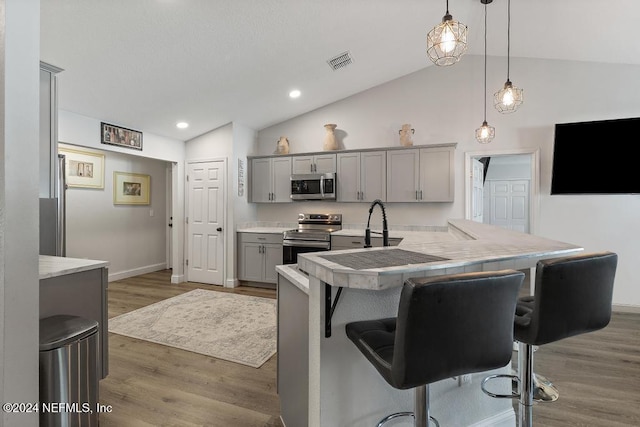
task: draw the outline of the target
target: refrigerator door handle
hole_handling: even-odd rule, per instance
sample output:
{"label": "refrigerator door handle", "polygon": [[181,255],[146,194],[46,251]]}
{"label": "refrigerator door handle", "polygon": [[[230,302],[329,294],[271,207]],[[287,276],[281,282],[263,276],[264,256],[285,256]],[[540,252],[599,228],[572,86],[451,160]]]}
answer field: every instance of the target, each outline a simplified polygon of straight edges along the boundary
{"label": "refrigerator door handle", "polygon": [[56,193],[55,197],[58,199],[58,204],[57,208],[58,210],[57,221],[56,256],[66,257],[66,187],[65,155],[58,154]]}

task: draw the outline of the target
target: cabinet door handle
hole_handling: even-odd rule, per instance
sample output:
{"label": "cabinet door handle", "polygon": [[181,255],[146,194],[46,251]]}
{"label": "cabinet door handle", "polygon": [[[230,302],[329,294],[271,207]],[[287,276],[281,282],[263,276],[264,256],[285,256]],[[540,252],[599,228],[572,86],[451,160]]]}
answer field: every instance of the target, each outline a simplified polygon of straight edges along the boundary
{"label": "cabinet door handle", "polygon": [[259,237],[256,239],[261,240],[266,240],[266,237]]}
{"label": "cabinet door handle", "polygon": [[416,192],[415,197],[417,201],[418,199],[418,192],[416,189]]}
{"label": "cabinet door handle", "polygon": [[420,192],[420,200],[423,200],[423,194],[421,193],[423,193],[421,189]]}
{"label": "cabinet door handle", "polygon": [[360,192],[361,196],[361,200],[364,200],[364,192]]}

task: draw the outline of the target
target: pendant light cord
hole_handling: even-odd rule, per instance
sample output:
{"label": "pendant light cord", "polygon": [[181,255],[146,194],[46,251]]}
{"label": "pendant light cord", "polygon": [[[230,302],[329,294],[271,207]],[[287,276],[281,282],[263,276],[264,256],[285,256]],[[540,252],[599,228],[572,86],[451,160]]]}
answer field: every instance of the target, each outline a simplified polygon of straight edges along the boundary
{"label": "pendant light cord", "polygon": [[511,18],[510,6],[511,0],[508,0],[508,27],[507,48],[507,81],[510,81],[510,24]]}
{"label": "pendant light cord", "polygon": [[487,102],[486,103],[487,81],[487,5],[485,2],[484,7],[484,122],[486,122],[486,110],[487,110],[486,106]]}
{"label": "pendant light cord", "polygon": [[449,15],[448,2],[448,0],[446,0],[446,15]]}

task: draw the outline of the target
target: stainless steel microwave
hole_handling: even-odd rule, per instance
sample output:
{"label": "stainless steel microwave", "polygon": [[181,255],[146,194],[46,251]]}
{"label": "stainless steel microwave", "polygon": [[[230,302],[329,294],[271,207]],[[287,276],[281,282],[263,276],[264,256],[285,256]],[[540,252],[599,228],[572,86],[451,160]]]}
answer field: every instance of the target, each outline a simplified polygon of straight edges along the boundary
{"label": "stainless steel microwave", "polygon": [[321,174],[297,174],[291,175],[291,194],[290,196],[292,200],[336,200],[336,173],[323,173]]}

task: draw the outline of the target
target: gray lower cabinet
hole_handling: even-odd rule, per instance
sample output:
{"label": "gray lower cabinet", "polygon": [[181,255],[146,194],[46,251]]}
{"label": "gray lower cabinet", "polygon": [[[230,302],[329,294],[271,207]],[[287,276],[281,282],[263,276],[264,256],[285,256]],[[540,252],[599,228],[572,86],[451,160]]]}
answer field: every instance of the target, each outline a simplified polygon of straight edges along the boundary
{"label": "gray lower cabinet", "polygon": [[[364,236],[331,236],[331,250],[335,250],[354,249],[363,248],[365,239]],[[371,243],[373,247],[382,247],[383,241],[382,237],[378,236],[372,236]],[[390,246],[397,246],[402,240],[401,238],[389,238]]]}
{"label": "gray lower cabinet", "polygon": [[252,233],[238,232],[238,279],[244,281],[267,283],[277,284],[277,275],[275,267],[283,264],[283,255],[282,234]]}
{"label": "gray lower cabinet", "polygon": [[280,399],[281,417],[286,427],[303,427],[308,426],[309,358],[309,310],[308,295],[284,277],[279,274],[278,279],[278,309],[277,372],[277,391]]}

